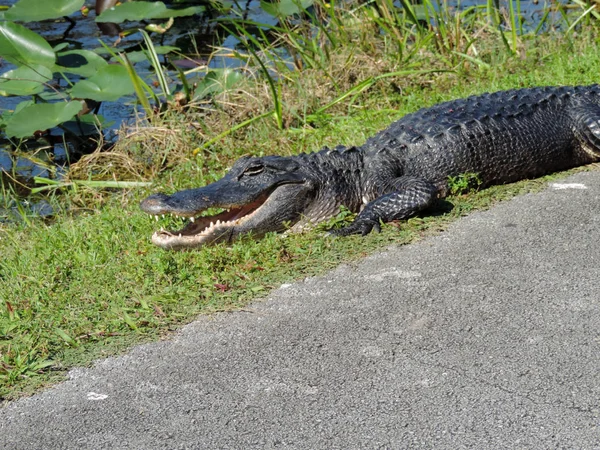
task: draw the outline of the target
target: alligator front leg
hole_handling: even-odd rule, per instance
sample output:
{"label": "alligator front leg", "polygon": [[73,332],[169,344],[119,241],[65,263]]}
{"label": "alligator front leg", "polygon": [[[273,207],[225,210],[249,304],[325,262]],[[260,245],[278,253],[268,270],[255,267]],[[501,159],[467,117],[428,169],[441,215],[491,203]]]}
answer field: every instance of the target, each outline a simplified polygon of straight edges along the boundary
{"label": "alligator front leg", "polygon": [[395,220],[407,219],[420,211],[429,207],[436,198],[438,193],[438,188],[432,183],[424,179],[412,177],[401,177],[394,180],[382,195],[368,203],[349,226],[339,229],[330,231],[331,235],[342,236],[354,234],[366,235],[374,229],[379,232],[381,222],[386,223]]}

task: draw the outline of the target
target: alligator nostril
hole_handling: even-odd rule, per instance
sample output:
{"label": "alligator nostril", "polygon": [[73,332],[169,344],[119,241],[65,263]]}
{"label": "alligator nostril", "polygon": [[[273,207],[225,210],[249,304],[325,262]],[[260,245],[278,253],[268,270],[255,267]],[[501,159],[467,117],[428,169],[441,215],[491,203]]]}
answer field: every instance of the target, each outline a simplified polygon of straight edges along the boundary
{"label": "alligator nostril", "polygon": [[145,199],[140,203],[140,208],[145,212],[151,214],[162,213],[161,209],[165,202],[169,199],[168,195],[161,193],[151,195]]}

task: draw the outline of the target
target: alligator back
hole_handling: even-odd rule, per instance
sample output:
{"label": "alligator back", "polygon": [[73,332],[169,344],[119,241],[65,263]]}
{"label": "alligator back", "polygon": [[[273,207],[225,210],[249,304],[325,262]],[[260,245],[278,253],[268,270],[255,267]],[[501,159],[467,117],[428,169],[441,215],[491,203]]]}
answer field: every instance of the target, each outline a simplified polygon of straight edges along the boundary
{"label": "alligator back", "polygon": [[600,153],[599,139],[593,124],[600,122],[600,86],[594,85],[575,87],[548,87],[513,90],[481,95],[442,103],[405,116],[369,140],[364,146],[368,177],[386,177],[413,176],[426,179],[440,186],[445,185],[448,177],[466,173],[477,173],[484,185],[501,184],[569,168],[595,161]]}

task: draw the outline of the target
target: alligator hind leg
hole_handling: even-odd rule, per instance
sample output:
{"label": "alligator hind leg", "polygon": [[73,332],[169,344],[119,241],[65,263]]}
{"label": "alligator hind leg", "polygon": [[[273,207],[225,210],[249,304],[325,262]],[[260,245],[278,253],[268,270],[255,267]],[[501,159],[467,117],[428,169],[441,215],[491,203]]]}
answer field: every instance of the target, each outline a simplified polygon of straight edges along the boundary
{"label": "alligator hind leg", "polygon": [[394,180],[384,192],[384,194],[367,204],[351,224],[344,228],[330,231],[332,235],[343,236],[354,234],[366,235],[374,229],[380,232],[380,221],[385,223],[395,220],[407,219],[420,211],[429,207],[436,198],[438,193],[438,188],[432,183],[424,179],[412,177],[401,177]]}

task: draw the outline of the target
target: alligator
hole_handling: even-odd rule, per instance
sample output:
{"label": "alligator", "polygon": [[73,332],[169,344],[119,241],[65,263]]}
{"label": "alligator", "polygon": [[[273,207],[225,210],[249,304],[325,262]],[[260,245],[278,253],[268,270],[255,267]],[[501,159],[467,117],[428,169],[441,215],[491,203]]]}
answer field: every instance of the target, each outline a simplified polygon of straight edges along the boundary
{"label": "alligator", "polygon": [[[466,173],[477,174],[482,187],[536,177],[598,161],[600,157],[600,85],[526,88],[484,94],[446,102],[406,115],[358,147],[337,147],[295,156],[241,157],[222,178],[208,186],[176,192],[172,195],[154,194],[142,201],[141,210],[153,215],[172,214],[189,218],[190,222],[180,231],[157,231],[152,237],[153,243],[166,249],[185,249],[223,241],[228,242],[246,233],[259,238],[269,232],[299,231],[336,215],[342,205],[357,214],[352,224],[330,232],[335,235],[367,234],[384,223],[406,219],[431,206],[434,201],[449,194],[449,179]],[[210,207],[225,210],[215,215],[199,215]]]}

